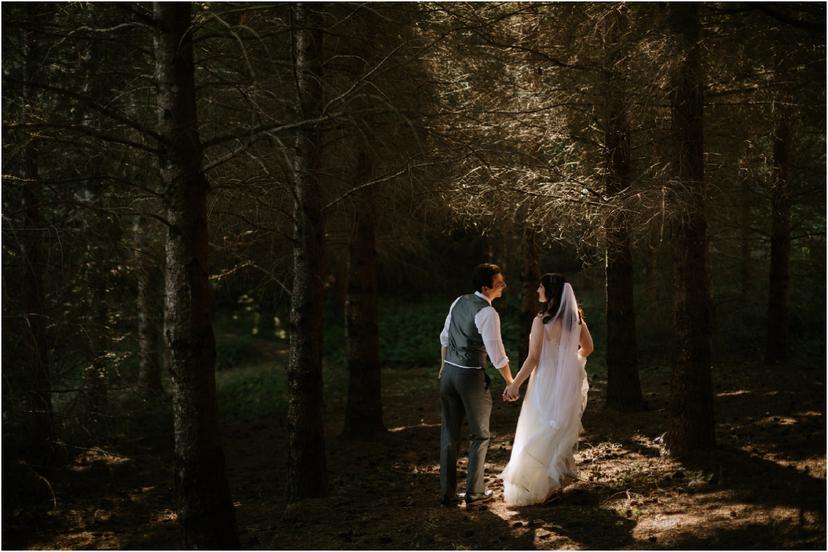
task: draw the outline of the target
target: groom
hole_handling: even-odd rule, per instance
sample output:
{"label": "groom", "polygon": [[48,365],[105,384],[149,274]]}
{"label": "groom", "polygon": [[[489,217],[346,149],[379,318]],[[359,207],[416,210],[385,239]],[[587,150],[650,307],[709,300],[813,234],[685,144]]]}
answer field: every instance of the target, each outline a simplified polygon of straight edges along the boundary
{"label": "groom", "polygon": [[490,438],[489,423],[493,400],[489,389],[490,379],[485,371],[486,355],[509,385],[513,379],[501,337],[499,315],[490,303],[501,296],[506,285],[501,269],[496,265],[487,263],[476,266],[473,275],[474,293],[461,296],[451,305],[440,337],[441,345],[440,392],[442,411],[440,467],[441,503],[446,506],[457,503],[456,486],[457,482],[456,467],[461,428],[464,417],[468,420],[470,439],[465,502],[470,505],[489,500],[493,492],[486,489],[484,478],[484,465]]}

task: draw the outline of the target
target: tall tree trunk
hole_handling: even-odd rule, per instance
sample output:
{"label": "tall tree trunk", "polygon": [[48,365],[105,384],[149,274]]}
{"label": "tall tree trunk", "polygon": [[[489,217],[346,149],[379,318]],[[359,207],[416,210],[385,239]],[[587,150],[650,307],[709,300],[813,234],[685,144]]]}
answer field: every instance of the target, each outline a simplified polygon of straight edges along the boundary
{"label": "tall tree trunk", "polygon": [[[346,340],[349,383],[343,436],[354,439],[367,438],[386,431],[383,421],[382,408],[377,301],[376,205],[378,192],[372,187],[368,187],[358,194],[355,200],[356,213],[353,232],[349,249],[349,273],[346,309]],[[372,172],[370,153],[362,150],[358,156],[357,185],[371,178]]]}
{"label": "tall tree trunk", "polygon": [[[638,372],[633,279],[633,262],[626,213],[622,210],[618,210],[608,226],[606,234],[605,269],[607,336],[607,349],[606,358],[608,374],[607,395],[607,404],[615,408],[626,411],[642,410],[644,406]],[[630,185],[630,131],[623,87],[623,78],[616,78],[616,67],[623,62],[623,36],[627,26],[626,13],[622,10],[615,10],[607,20],[606,69],[606,120],[605,124],[606,160],[605,190],[608,197],[623,193]]]}
{"label": "tall tree trunk", "polygon": [[139,367],[138,384],[140,391],[148,397],[157,395],[162,389],[161,373],[164,364],[163,351],[163,293],[164,285],[163,262],[157,253],[154,228],[148,218],[142,215],[138,217],[135,223],[136,257],[138,288],[137,304],[138,314]]}
{"label": "tall tree trunk", "polygon": [[89,293],[88,298],[88,307],[92,312],[90,321],[92,329],[91,336],[91,361],[84,370],[84,389],[86,416],[90,423],[98,423],[106,410],[108,398],[109,370],[107,359],[108,339],[108,319],[109,315],[106,296],[106,284],[104,276],[105,265],[101,258],[102,253],[92,248],[87,248],[88,259],[87,263],[88,269],[87,280]]}
{"label": "tall tree trunk", "polygon": [[333,303],[333,311],[336,316],[342,319],[347,315],[346,311],[347,305],[349,281],[348,263],[347,259],[340,260],[338,259],[332,261],[329,257],[328,261],[331,265],[329,271],[332,281],[331,292]]}
{"label": "tall tree trunk", "polygon": [[[162,242],[162,225],[153,219],[153,215],[162,215],[162,207],[154,197],[143,199],[140,214],[135,218],[133,227],[134,255],[134,264],[137,277],[137,295],[136,304],[138,316],[138,373],[137,384],[139,392],[148,398],[157,397],[162,390],[162,373],[167,365],[163,343],[164,303],[164,248]],[[147,185],[147,175],[144,168],[135,162],[127,162],[125,166],[125,177],[137,184]],[[132,94],[127,105],[127,115],[134,120],[139,117],[137,96]],[[143,136],[137,132],[132,132],[131,139],[138,142],[143,141]]]}
{"label": "tall tree trunk", "polygon": [[[322,415],[323,397],[322,380],[323,274],[324,225],[319,178],[321,132],[316,126],[302,128],[296,132],[296,156],[294,162],[295,205],[294,210],[293,280],[291,302],[288,374],[289,401],[288,410],[288,445],[287,492],[289,502],[305,498],[325,496],[328,492],[325,446]],[[294,24],[294,54],[299,117],[306,119],[318,116],[321,112],[322,40],[321,15],[308,4],[295,4],[292,8]]]}
{"label": "tall tree trunk", "polygon": [[711,322],[706,230],[703,133],[703,66],[701,46],[699,42],[700,26],[697,3],[674,3],[669,5],[670,22],[677,48],[672,58],[677,61],[671,77],[672,161],[675,220],[672,245],[675,352],[671,387],[670,416],[667,443],[671,452],[678,457],[715,446],[712,384],[711,377]]}
{"label": "tall tree trunk", "polygon": [[771,207],[772,211],[771,252],[769,279],[767,323],[767,335],[765,359],[767,363],[780,363],[788,358],[788,300],[790,284],[791,226],[791,210],[790,167],[791,133],[790,111],[783,109],[779,113],[773,139],[773,162]]}
{"label": "tall tree trunk", "polygon": [[[34,459],[41,460],[51,447],[54,426],[49,369],[44,292],[42,276],[45,270],[41,248],[44,224],[40,209],[42,190],[38,169],[38,139],[31,135],[22,150],[23,206],[23,229],[21,243],[21,256],[24,268],[23,278],[20,283],[23,302],[23,313],[20,321],[26,384],[24,390],[28,417],[26,441],[26,452]],[[23,89],[21,94],[26,100],[22,115],[23,123],[31,122],[35,101],[26,83],[31,79],[40,62],[39,51],[31,30],[24,31],[23,43],[24,47]]]}
{"label": "tall tree trunk", "polygon": [[519,357],[517,363],[517,368],[521,366],[528,354],[528,343],[533,321],[538,311],[538,300],[537,289],[541,278],[540,261],[540,254],[537,242],[537,236],[535,230],[528,225],[524,225],[522,233],[522,261],[520,278],[521,285],[520,329],[519,344]]}
{"label": "tall tree trunk", "polygon": [[[96,245],[90,241],[86,247],[85,275],[87,296],[88,322],[91,328],[90,335],[90,361],[84,369],[83,378],[83,390],[86,420],[94,426],[102,421],[102,416],[107,410],[110,369],[107,352],[110,346],[109,333],[109,310],[106,295],[107,286],[106,275],[111,265],[109,253],[113,250],[101,244]],[[97,65],[95,61],[100,58],[101,44],[97,41],[92,41],[79,48],[80,70],[83,77],[83,89],[92,97],[102,97],[108,92],[102,85],[96,74]],[[100,215],[106,210],[103,189],[90,184],[86,191],[93,198],[98,210],[86,227],[86,232],[93,232],[100,228],[106,227],[106,217]],[[96,125],[93,119],[85,117],[80,124],[87,129],[93,129]],[[87,166],[80,170],[95,171],[88,164],[88,160],[82,160]],[[107,238],[116,241],[118,237],[109,232]]]}
{"label": "tall tree trunk", "polygon": [[643,249],[644,259],[644,286],[646,299],[645,303],[653,304],[659,302],[659,256],[661,249],[662,239],[660,227],[653,226],[648,229],[649,237]]}
{"label": "tall tree trunk", "polygon": [[208,182],[202,171],[202,151],[197,125],[191,17],[191,3],[154,3],[154,15],[157,26],[154,41],[158,87],[159,134],[162,138],[160,173],[167,205],[168,232],[166,246],[166,301],[165,332],[172,359],[171,365],[175,438],[175,479],[178,498],[178,517],[183,530],[183,545],[188,548],[239,548],[236,520],[226,475],[225,457],[219,436],[215,384],[215,343],[211,320],[206,201]]}
{"label": "tall tree trunk", "polygon": [[739,206],[739,223],[740,227],[739,234],[740,257],[739,268],[740,293],[743,304],[747,301],[752,290],[752,267],[750,226],[751,222],[750,211],[749,177],[745,171],[740,171],[739,178],[740,205]]}
{"label": "tall tree trunk", "polygon": [[49,449],[54,430],[48,355],[45,306],[42,275],[44,271],[41,248],[44,224],[40,213],[41,189],[38,172],[36,146],[30,142],[24,149],[24,186],[23,191],[24,217],[21,244],[24,273],[21,283],[23,303],[21,326],[25,371],[25,396],[29,419],[27,426],[27,441],[33,458],[39,457]]}

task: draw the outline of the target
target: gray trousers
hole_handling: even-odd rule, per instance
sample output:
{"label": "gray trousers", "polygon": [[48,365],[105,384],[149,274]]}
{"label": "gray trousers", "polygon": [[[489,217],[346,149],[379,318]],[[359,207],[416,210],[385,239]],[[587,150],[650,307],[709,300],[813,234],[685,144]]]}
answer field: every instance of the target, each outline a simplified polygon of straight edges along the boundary
{"label": "gray trousers", "polygon": [[486,489],[484,478],[484,466],[490,438],[489,426],[492,407],[492,398],[489,389],[489,379],[482,369],[467,369],[445,364],[440,380],[441,418],[440,480],[441,488],[441,499],[453,499],[456,493],[457,477],[456,464],[463,420],[467,417],[470,434],[468,469],[466,490],[467,496],[482,495]]}

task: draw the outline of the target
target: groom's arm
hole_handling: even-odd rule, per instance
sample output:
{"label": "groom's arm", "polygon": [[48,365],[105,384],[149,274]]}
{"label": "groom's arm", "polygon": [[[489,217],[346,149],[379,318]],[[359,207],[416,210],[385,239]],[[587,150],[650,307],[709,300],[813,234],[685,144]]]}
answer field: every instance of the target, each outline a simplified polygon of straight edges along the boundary
{"label": "groom's arm", "polygon": [[499,371],[504,380],[507,384],[511,384],[513,380],[509,364],[509,360],[506,354],[501,335],[499,315],[493,307],[482,308],[475,317],[475,323],[482,336],[485,348],[491,362]]}
{"label": "groom's arm", "polygon": [[499,369],[500,372],[507,385],[511,384],[513,380],[510,368],[508,362],[504,366]]}

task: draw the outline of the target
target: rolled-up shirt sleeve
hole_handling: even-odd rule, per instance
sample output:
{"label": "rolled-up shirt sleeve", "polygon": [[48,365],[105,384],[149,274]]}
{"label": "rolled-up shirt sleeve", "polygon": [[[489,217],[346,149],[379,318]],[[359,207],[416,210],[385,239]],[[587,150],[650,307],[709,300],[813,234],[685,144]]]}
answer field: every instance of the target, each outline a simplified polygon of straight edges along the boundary
{"label": "rolled-up shirt sleeve", "polygon": [[475,316],[475,323],[483,339],[484,345],[488,356],[495,368],[499,369],[506,365],[509,361],[502,341],[499,315],[492,306],[481,309]]}
{"label": "rolled-up shirt sleeve", "polygon": [[448,347],[449,341],[448,333],[451,320],[451,313],[455,305],[460,298],[459,296],[451,305],[447,317],[446,317],[443,329],[440,335],[440,342],[442,347]]}

